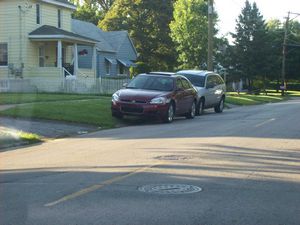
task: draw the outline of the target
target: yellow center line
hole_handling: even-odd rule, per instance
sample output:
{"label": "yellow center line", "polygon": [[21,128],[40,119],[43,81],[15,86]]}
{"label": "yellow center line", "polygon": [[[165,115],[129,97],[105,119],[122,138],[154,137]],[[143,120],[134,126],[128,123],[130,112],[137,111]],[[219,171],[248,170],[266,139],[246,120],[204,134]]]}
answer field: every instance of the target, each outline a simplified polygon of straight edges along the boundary
{"label": "yellow center line", "polygon": [[50,207],[66,201],[68,201],[76,198],[89,193],[95,191],[104,187],[132,176],[145,171],[156,166],[161,165],[161,163],[157,164],[156,164],[141,168],[138,169],[125,175],[118,176],[111,179],[105,181],[100,184],[93,185],[89,187],[83,189],[73,193],[65,196],[55,201],[48,203],[43,206],[48,207]]}

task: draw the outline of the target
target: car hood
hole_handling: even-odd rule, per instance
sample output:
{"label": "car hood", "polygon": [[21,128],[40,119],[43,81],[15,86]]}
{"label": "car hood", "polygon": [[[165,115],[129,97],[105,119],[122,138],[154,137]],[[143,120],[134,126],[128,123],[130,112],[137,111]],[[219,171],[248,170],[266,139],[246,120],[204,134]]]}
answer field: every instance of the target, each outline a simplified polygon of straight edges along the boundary
{"label": "car hood", "polygon": [[152,100],[153,98],[158,97],[166,96],[170,93],[168,92],[154,91],[150,90],[136,89],[122,89],[117,92],[121,101],[132,101],[132,100],[144,102],[148,102]]}

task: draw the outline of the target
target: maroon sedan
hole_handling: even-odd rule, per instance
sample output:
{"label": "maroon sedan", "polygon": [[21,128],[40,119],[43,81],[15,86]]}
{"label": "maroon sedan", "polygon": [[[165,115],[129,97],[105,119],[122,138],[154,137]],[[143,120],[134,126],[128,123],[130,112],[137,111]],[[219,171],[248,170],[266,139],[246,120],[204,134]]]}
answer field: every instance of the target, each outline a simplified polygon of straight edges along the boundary
{"label": "maroon sedan", "polygon": [[167,73],[162,73],[154,72],[156,73],[141,74],[136,77],[124,88],[114,93],[112,97],[112,104],[111,108],[112,112],[112,116],[119,118],[123,118],[123,115],[142,116],[157,116],[165,122],[172,122],[175,115],[176,116],[185,116],[188,118],[194,118],[197,101],[197,91],[189,81],[184,77],[180,75],[175,75]]}

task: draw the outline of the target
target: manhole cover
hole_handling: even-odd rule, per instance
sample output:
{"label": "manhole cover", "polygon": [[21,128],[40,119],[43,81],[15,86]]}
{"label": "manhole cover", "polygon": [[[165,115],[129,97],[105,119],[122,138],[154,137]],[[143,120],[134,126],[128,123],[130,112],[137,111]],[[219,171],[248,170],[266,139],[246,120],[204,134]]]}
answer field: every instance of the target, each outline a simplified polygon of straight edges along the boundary
{"label": "manhole cover", "polygon": [[187,194],[194,193],[202,191],[202,188],[196,186],[183,184],[161,184],[157,185],[146,185],[138,188],[139,191],[148,193],[161,194]]}

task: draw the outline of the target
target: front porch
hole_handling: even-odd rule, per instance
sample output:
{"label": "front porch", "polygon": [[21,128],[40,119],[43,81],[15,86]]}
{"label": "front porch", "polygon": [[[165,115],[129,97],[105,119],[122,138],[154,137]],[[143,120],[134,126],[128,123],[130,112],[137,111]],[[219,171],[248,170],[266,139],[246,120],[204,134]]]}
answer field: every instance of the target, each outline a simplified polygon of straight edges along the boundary
{"label": "front porch", "polygon": [[[60,77],[64,81],[66,77],[72,76],[72,79],[77,79],[79,76],[96,78],[96,61],[97,57],[96,52],[96,41],[73,33],[49,26],[42,26],[28,35],[31,43],[32,48],[37,54],[34,61],[29,63],[26,71],[29,77]],[[80,69],[78,66],[78,45],[87,45],[92,47],[93,54],[92,61],[92,68],[88,69]]]}

